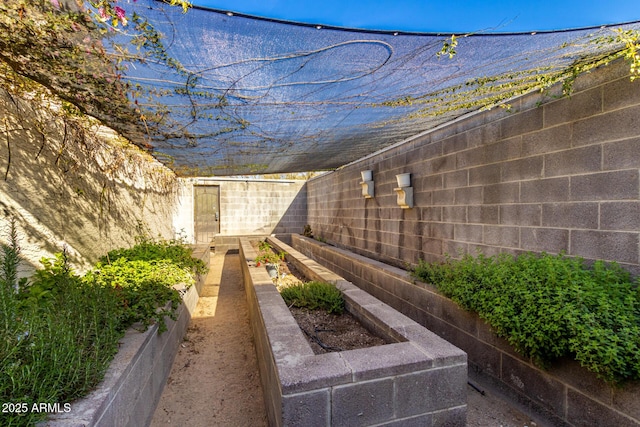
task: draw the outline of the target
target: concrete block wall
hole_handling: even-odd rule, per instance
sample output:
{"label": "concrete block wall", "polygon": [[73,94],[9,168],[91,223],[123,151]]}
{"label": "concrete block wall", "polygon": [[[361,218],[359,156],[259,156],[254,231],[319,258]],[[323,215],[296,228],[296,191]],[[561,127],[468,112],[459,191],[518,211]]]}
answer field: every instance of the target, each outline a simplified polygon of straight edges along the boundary
{"label": "concrete block wall", "polygon": [[489,326],[476,315],[460,308],[430,285],[413,281],[405,270],[338,248],[293,234],[291,244],[298,251],[345,278],[375,297],[416,321],[466,352],[468,356],[469,376],[483,387],[489,387],[514,403],[523,407],[547,425],[592,427],[597,426],[640,426],[640,407],[638,403],[640,384],[633,383],[618,387],[610,386],[572,360],[562,360],[546,371],[534,365],[516,353],[508,343],[494,334]]}
{"label": "concrete block wall", "polygon": [[41,268],[40,258],[50,258],[65,248],[72,267],[80,272],[88,268],[111,249],[130,246],[141,232],[138,226],[142,222],[152,237],[174,238],[172,219],[177,210],[176,181],[175,174],[141,150],[129,145],[112,132],[89,118],[65,118],[50,104],[37,104],[36,99],[22,100],[17,96],[9,97],[1,90],[0,95],[0,130],[6,137],[0,148],[0,243],[7,243],[11,221],[16,225],[23,259],[21,275],[30,276],[36,268]]}
{"label": "concrete block wall", "polygon": [[392,343],[375,347],[315,355],[299,327],[264,268],[256,268],[253,262],[257,254],[247,238],[241,238],[239,243],[244,280],[268,417],[270,426],[427,426],[464,426],[466,422],[466,397],[467,375],[466,354],[400,313],[326,269],[317,269],[318,265],[279,240],[269,240],[276,246],[288,252],[290,258],[296,258],[296,264],[303,273],[312,270],[324,280],[334,282],[342,290],[349,311],[364,323],[376,326]]}
{"label": "concrete block wall", "polygon": [[[310,180],[308,184],[308,220],[315,235],[340,246],[398,266],[423,260],[440,261],[446,253],[456,256],[461,251],[474,253],[478,250],[490,255],[500,252],[543,251],[618,262],[634,273],[640,272],[640,81],[631,82],[626,62],[619,62],[579,77],[569,98],[532,94],[511,102],[511,110],[496,109],[471,115],[349,165],[332,173]],[[414,208],[404,210],[397,205],[395,174],[411,172]],[[376,196],[367,200],[361,195],[360,170],[372,169]]]}
{"label": "concrete block wall", "polygon": [[180,211],[174,222],[174,227],[178,230],[184,230],[188,239],[193,239],[194,226],[193,209],[193,185],[208,185],[219,186],[220,196],[220,236],[222,240],[226,236],[267,235],[274,233],[301,233],[307,223],[307,204],[306,181],[298,180],[276,180],[233,178],[190,178],[181,180]]}

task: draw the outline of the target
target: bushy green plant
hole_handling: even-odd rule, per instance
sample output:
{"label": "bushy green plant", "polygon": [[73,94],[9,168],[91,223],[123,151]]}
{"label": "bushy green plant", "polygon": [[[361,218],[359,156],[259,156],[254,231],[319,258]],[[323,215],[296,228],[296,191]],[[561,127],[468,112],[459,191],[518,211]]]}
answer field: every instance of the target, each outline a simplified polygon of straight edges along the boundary
{"label": "bushy green plant", "polygon": [[180,293],[172,286],[181,283],[188,287],[194,283],[193,275],[187,267],[181,267],[167,260],[131,260],[121,257],[109,264],[98,263],[95,269],[85,275],[84,280],[88,283],[93,283],[103,286],[112,286],[121,303],[123,321],[127,326],[140,322],[144,329],[154,323],[158,323],[160,333],[167,329],[164,320],[165,316],[175,320],[175,312],[181,302]]}
{"label": "bushy green plant", "polygon": [[640,295],[636,284],[632,283],[629,273],[615,264],[607,264],[598,260],[589,268],[582,259],[556,255],[528,253],[517,257],[505,254],[493,257],[464,255],[459,261],[449,258],[443,263],[420,262],[411,273],[419,280],[434,284],[439,290],[466,309],[476,312],[491,325],[498,335],[504,337],[522,354],[543,366],[564,355],[572,355],[585,367],[607,381],[614,383],[640,379]]}
{"label": "bushy green plant", "polygon": [[319,309],[325,310],[331,314],[341,314],[344,310],[344,299],[342,294],[333,283],[314,281],[300,283],[285,287],[280,290],[281,295],[286,303],[290,306],[302,308],[307,308],[312,310]]}
{"label": "bushy green plant", "polygon": [[173,239],[169,240],[161,239],[153,239],[144,234],[135,238],[137,242],[133,247],[127,248],[123,248],[110,251],[106,256],[101,257],[100,262],[103,265],[115,262],[119,259],[150,261],[153,260],[168,260],[172,263],[180,267],[186,268],[196,274],[201,275],[206,274],[207,270],[205,263],[201,260],[193,257],[193,249],[189,247],[180,239]]}
{"label": "bushy green plant", "polygon": [[[69,402],[91,390],[102,378],[118,347],[118,342],[124,332],[120,314],[120,303],[111,287],[85,283],[67,266],[65,255],[61,254],[53,261],[47,261],[32,279],[33,283],[10,294],[16,311],[11,323],[3,328],[0,341],[0,402],[20,402],[30,409],[33,404]],[[47,415],[29,410],[21,414],[3,414],[3,425],[32,425]],[[7,292],[7,282],[1,281],[0,286]]]}
{"label": "bushy green plant", "polygon": [[[18,280],[17,273],[20,260],[15,224],[12,223],[9,244],[0,248],[0,402],[20,402],[30,409],[33,404],[69,402],[87,393],[99,383],[118,348],[118,343],[127,328],[137,322],[145,328],[157,321],[160,331],[165,330],[165,316],[175,319],[176,310],[181,301],[180,294],[172,286],[181,283],[188,287],[194,282],[193,273],[207,271],[203,263],[187,259],[191,252],[176,241],[166,242],[140,241],[137,247],[111,252],[112,263],[98,263],[92,271],[81,277],[70,268],[65,251],[56,255],[54,259],[42,259],[42,268],[33,275],[30,282]],[[2,414],[2,426],[28,426],[44,418],[46,414],[29,410],[22,413]]]}
{"label": "bushy green plant", "polygon": [[311,226],[308,224],[304,226],[303,232],[303,236],[310,238],[314,238],[313,233]]}

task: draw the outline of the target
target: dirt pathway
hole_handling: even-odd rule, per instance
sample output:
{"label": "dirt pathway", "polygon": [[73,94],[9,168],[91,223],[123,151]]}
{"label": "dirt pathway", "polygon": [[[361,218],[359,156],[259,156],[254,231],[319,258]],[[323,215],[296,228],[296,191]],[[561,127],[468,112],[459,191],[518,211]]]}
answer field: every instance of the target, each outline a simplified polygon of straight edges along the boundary
{"label": "dirt pathway", "polygon": [[[229,252],[225,254],[212,254],[210,270],[185,339],[176,357],[169,377],[150,427],[157,427],[170,425],[188,427],[266,427],[267,423],[253,340],[248,318],[248,312],[242,280],[238,253]],[[468,386],[468,402],[467,427],[541,427],[527,416],[488,391],[484,396]]]}
{"label": "dirt pathway", "polygon": [[151,423],[152,427],[175,425],[187,427],[224,426],[244,426],[259,427],[267,425],[264,405],[252,335],[248,318],[248,312],[242,280],[238,254],[230,252],[225,254],[212,254],[210,270],[184,341],[176,357],[169,377]]}

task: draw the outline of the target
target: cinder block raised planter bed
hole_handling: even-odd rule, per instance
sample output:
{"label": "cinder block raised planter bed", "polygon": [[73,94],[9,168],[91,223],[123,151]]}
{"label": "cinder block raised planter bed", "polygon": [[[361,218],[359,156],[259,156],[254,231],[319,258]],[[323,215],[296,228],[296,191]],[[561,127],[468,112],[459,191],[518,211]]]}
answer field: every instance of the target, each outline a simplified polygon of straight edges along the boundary
{"label": "cinder block raised planter bed", "polygon": [[272,426],[436,426],[464,426],[466,422],[467,357],[465,353],[415,322],[276,239],[270,238],[270,244],[287,253],[287,260],[311,280],[321,280],[335,283],[343,293],[348,311],[363,323],[393,343],[374,347],[315,355],[265,269],[254,265],[256,253],[249,240],[241,237],[239,243],[245,286],[269,421]]}
{"label": "cinder block raised planter bed", "polygon": [[572,360],[562,359],[547,370],[541,369],[517,353],[506,340],[498,337],[489,326],[477,314],[466,311],[438,292],[434,286],[414,280],[406,271],[341,248],[299,235],[282,236],[290,239],[292,247],[351,281],[360,288],[382,300],[467,352],[470,379],[499,393],[506,399],[524,408],[549,425],[590,427],[595,426],[640,426],[640,384],[630,383],[620,387],[613,386],[604,382]]}

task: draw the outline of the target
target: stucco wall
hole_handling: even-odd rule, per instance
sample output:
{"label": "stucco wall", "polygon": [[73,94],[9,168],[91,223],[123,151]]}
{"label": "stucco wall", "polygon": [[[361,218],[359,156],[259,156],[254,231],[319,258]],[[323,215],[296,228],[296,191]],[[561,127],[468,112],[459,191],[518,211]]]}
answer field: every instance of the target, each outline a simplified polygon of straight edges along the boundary
{"label": "stucco wall", "polygon": [[[617,63],[582,76],[576,81],[574,94],[568,98],[554,97],[558,90],[545,94],[532,94],[513,101],[511,110],[497,109],[474,114],[309,182],[308,187],[309,222],[315,235],[359,253],[399,266],[423,259],[430,261],[441,260],[446,253],[456,256],[459,251],[475,253],[478,249],[489,255],[499,252],[540,251],[616,261],[636,273],[640,271],[639,253],[640,221],[640,82],[630,82],[627,63]],[[395,174],[411,172],[415,206],[411,209],[402,209],[397,204]],[[375,197],[367,200],[362,196],[360,170],[373,169]]]}
{"label": "stucco wall", "polygon": [[0,242],[7,243],[10,221],[15,220],[23,256],[27,261],[22,267],[22,275],[29,275],[34,268],[39,268],[41,257],[50,257],[66,248],[73,266],[81,271],[110,249],[132,245],[135,236],[140,235],[139,224],[144,224],[151,236],[174,237],[172,219],[176,209],[176,179],[173,173],[144,153],[127,145],[107,129],[98,126],[87,119],[64,117],[56,107],[37,103],[33,100],[26,102],[3,91],[0,95],[0,206]]}
{"label": "stucco wall", "polygon": [[184,231],[188,240],[192,240],[194,231],[193,204],[193,186],[219,186],[220,196],[220,236],[267,235],[275,233],[301,233],[307,223],[307,200],[306,181],[298,180],[271,180],[236,178],[190,178],[180,180],[180,195],[179,199],[180,211],[174,222],[174,229]]}

